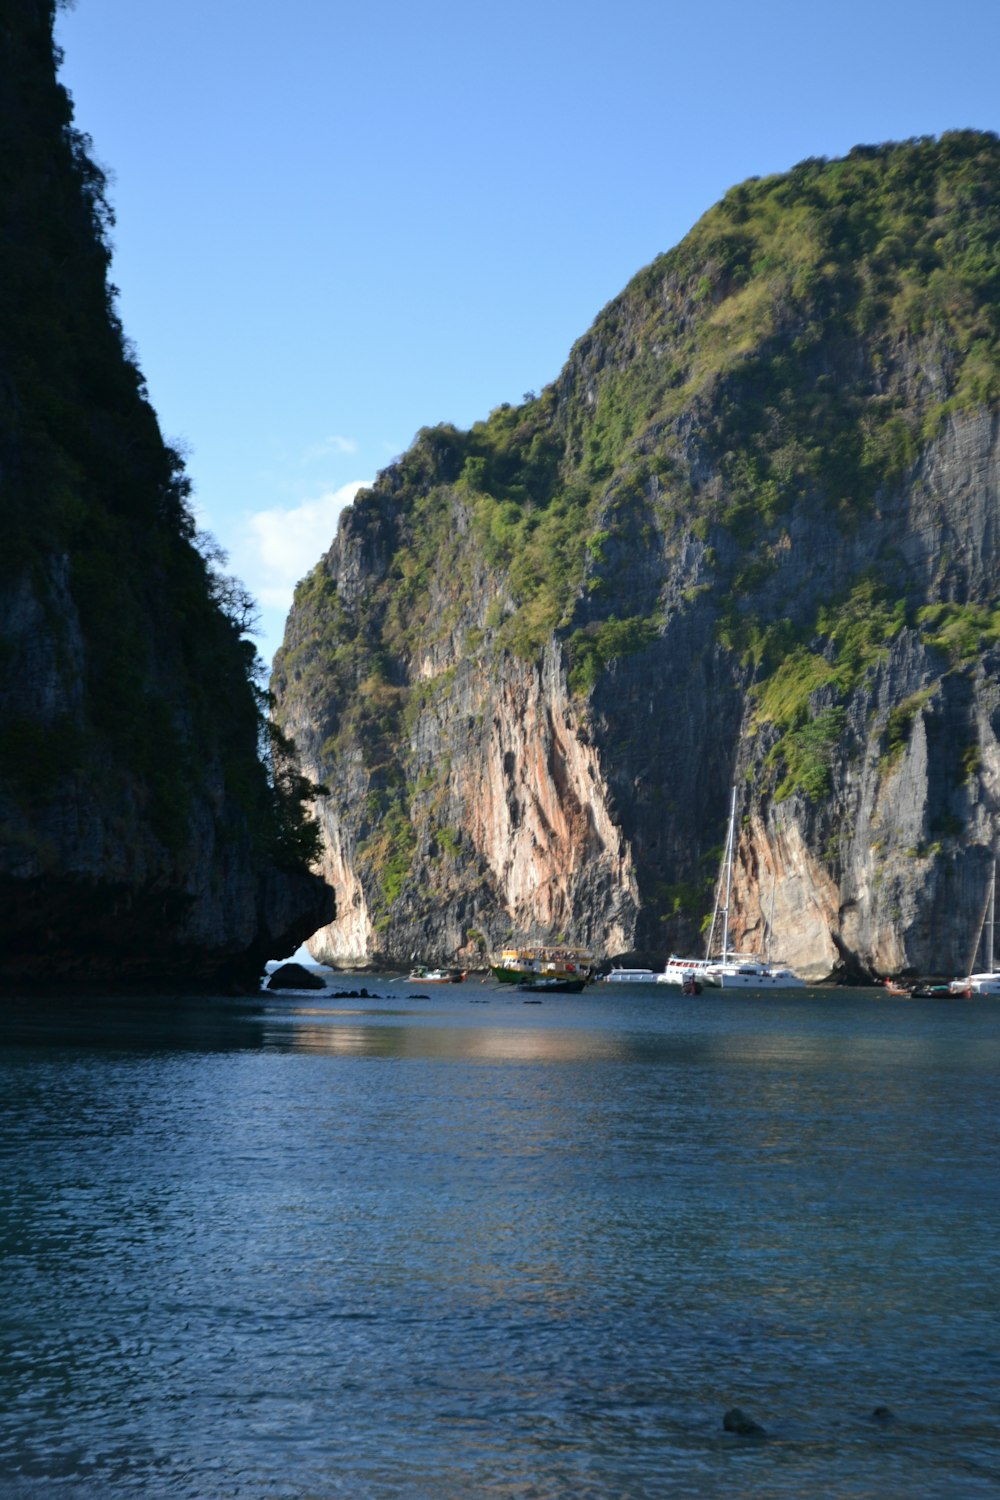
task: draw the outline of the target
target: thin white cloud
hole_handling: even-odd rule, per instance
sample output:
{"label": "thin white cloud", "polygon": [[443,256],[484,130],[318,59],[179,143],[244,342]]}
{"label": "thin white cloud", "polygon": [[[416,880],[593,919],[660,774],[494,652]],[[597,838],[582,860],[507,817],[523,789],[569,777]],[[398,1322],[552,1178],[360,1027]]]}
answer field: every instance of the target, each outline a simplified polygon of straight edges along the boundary
{"label": "thin white cloud", "polygon": [[327,437],[306,449],[302,456],[303,464],[313,463],[327,458],[333,455],[344,456],[355,455],[358,451],[358,445],[356,441],[344,436],[335,434]]}
{"label": "thin white cloud", "polygon": [[287,610],[290,606],[295,585],[315,564],[331,544],[341,513],[367,482],[352,482],[292,508],[277,507],[257,512],[248,516],[242,559],[242,574],[254,594],[263,605]]}

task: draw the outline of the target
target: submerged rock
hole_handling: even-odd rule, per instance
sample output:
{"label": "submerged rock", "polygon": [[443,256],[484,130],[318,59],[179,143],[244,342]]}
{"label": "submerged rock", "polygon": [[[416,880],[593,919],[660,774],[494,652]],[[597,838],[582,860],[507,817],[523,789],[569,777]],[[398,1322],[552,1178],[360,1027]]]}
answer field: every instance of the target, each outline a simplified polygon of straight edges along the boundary
{"label": "submerged rock", "polygon": [[723,1416],[723,1425],[725,1430],[741,1436],[758,1437],[763,1437],[767,1436],[766,1430],[754,1421],[737,1406],[728,1410]]}

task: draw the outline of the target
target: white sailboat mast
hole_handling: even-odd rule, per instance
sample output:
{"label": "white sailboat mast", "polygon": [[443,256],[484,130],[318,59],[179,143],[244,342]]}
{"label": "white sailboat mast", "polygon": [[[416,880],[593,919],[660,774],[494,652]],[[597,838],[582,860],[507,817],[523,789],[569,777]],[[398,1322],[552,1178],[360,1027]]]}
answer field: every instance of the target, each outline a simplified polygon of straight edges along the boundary
{"label": "white sailboat mast", "polygon": [[728,960],[729,946],[729,915],[733,868],[735,826],[736,788],[732,787],[731,807],[725,857],[725,898],[723,910],[723,928],[722,961],[724,965]]}

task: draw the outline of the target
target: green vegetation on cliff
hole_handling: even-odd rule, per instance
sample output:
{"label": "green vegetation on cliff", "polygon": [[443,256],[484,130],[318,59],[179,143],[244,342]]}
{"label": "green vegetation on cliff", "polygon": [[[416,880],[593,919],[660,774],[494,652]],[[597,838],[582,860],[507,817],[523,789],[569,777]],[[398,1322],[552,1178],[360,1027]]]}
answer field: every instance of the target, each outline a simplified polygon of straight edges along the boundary
{"label": "green vegetation on cliff", "polygon": [[[421,429],[408,452],[354,502],[331,554],[301,586],[275,676],[281,697],[304,697],[325,731],[319,769],[325,777],[354,756],[392,800],[362,831],[376,881],[407,863],[416,881],[428,823],[413,784],[419,735],[454,689],[444,674],[470,666],[495,679],[505,657],[538,663],[553,643],[581,712],[617,722],[617,667],[663,685],[679,677],[724,697],[733,727],[753,747],[759,793],[822,804],[841,764],[862,751],[857,704],[897,654],[924,651],[925,678],[907,689],[907,706],[880,704],[874,734],[887,776],[939,683],[997,641],[996,600],[948,553],[917,562],[918,541],[903,558],[897,523],[934,488],[927,461],[957,421],[1000,405],[1000,141],[992,134],[958,130],[940,137],[856,149],[841,161],[807,160],[787,173],[735,186],[675,248],[653,260],[599,315],[552,386],[461,431],[451,426]],[[627,801],[643,776],[623,769],[617,793]],[[631,725],[621,742],[636,746],[643,736]],[[926,505],[942,509],[952,502],[936,492]]]}
{"label": "green vegetation on cliff", "polygon": [[[491,569],[499,606],[484,623],[490,644],[532,657],[553,633],[568,639],[576,687],[586,692],[613,654],[643,649],[662,622],[659,600],[639,616],[620,596],[624,544],[634,545],[637,512],[650,528],[687,527],[706,544],[705,577],[738,613],[752,616],[754,596],[765,594],[780,560],[783,522],[797,503],[824,509],[844,532],[863,523],[877,497],[908,475],[923,444],[953,411],[1000,397],[1000,142],[989,134],[958,132],[896,145],[858,148],[842,161],[806,160],[785,175],[740,184],[701,219],[682,244],[644,269],[579,342],[561,379],[519,407],[503,406],[465,433],[450,426],[423,430],[390,474],[399,538],[384,588],[378,639],[398,662],[408,661],[419,643],[451,631],[482,586],[469,565],[475,554]],[[797,633],[807,636],[819,623],[798,612]],[[386,481],[359,505],[376,505]]]}

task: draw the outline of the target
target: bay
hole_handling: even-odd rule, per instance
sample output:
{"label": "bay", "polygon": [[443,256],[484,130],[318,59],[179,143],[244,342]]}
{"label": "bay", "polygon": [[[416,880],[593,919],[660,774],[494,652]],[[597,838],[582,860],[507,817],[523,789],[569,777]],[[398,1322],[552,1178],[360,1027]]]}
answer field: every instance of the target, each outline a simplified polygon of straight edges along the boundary
{"label": "bay", "polygon": [[[238,999],[195,997],[8,999],[0,1016],[3,1314],[0,1329],[0,1495],[208,1500],[626,1497],[971,1497],[1000,1495],[1000,1330],[998,1326],[1000,1005],[987,1001],[906,1001],[871,991],[684,997],[666,987],[603,986],[537,1003],[485,983],[421,990],[402,981],[337,975],[323,992]],[[724,1431],[722,1415],[737,1406],[767,1431],[762,1439]]]}

